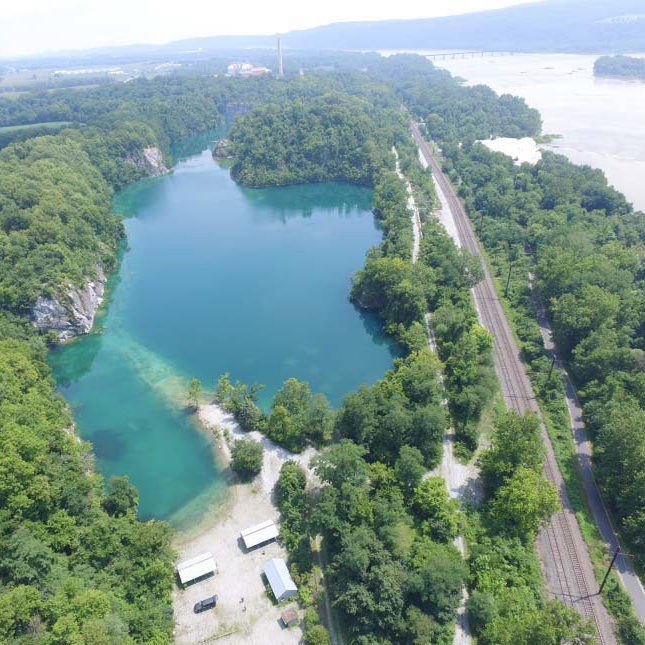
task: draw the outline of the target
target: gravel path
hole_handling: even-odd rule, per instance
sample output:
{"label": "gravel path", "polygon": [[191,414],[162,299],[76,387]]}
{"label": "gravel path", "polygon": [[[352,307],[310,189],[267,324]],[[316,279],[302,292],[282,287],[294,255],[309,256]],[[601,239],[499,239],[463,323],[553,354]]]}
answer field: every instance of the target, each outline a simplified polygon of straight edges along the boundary
{"label": "gravel path", "polygon": [[[449,496],[461,502],[477,488],[478,473],[474,464],[462,465],[454,459],[454,452],[455,434],[452,428],[448,428],[444,437],[441,464],[433,471],[426,475],[439,475],[446,481]],[[423,235],[418,209],[415,202],[411,184],[401,171],[397,150],[392,148],[396,161],[396,172],[400,180],[404,182],[408,195],[407,207],[411,212],[414,240],[412,255],[412,262],[416,263],[418,259],[421,239]],[[468,592],[466,586],[462,590],[461,600],[457,612],[457,617],[453,639],[453,645],[470,645],[472,640],[467,609]],[[429,345],[433,352],[437,353],[436,339],[432,327],[431,313],[426,313],[425,320]],[[465,543],[462,536],[457,536],[453,542],[461,554],[465,557]],[[439,378],[443,384],[443,376],[440,372]],[[445,399],[442,404],[448,405]]]}

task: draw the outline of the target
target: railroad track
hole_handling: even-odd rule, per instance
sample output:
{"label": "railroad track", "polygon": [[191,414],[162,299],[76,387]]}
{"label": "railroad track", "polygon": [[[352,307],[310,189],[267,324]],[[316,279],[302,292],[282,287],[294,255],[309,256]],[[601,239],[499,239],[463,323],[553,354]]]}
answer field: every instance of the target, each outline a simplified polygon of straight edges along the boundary
{"label": "railroad track", "polygon": [[[596,583],[590,558],[566,492],[566,488],[531,385],[487,267],[483,260],[484,279],[472,290],[481,322],[493,335],[494,363],[507,407],[523,414],[528,411],[535,413],[540,419],[542,437],[546,450],[545,475],[557,488],[562,508],[554,516],[538,537],[538,546],[548,591],[567,605],[574,608],[595,626],[600,645],[612,645],[617,643],[609,616],[599,596],[595,594]],[[449,204],[462,245],[469,251],[483,259],[483,255],[471,223],[451,185],[445,177],[428,144],[422,137],[417,127],[412,125],[412,134],[427,162],[431,166],[436,179]]]}

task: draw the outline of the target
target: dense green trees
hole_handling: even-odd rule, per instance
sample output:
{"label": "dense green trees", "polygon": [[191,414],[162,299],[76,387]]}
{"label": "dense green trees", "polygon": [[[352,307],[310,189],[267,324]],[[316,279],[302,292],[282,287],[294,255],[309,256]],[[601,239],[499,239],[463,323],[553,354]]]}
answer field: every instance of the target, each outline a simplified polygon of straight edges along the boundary
{"label": "dense green trees", "polygon": [[251,480],[261,472],[263,456],[262,445],[258,442],[246,439],[241,439],[234,442],[231,452],[231,469],[243,480]]}
{"label": "dense green trees", "polygon": [[295,101],[280,105],[267,105],[256,108],[233,127],[230,134],[235,160],[231,174],[241,183],[252,186],[278,185],[329,180],[341,180],[371,185],[386,161],[387,142],[376,120],[369,115],[368,104],[355,98],[335,93],[304,101]]}
{"label": "dense green trees", "polygon": [[507,94],[499,96],[488,87],[481,85],[469,87],[461,84],[446,70],[436,68],[421,57],[414,55],[397,55],[382,59],[376,67],[376,75],[387,82],[399,96],[411,113],[425,121],[434,139],[441,141],[453,140],[466,141],[499,136],[519,137],[539,134],[541,127],[541,118],[537,110],[528,108],[524,100]]}
{"label": "dense green trees", "polygon": [[266,420],[265,428],[267,436],[291,450],[300,452],[308,444],[320,445],[331,438],[334,420],[334,413],[325,396],[321,394],[312,394],[308,383],[298,381],[292,378],[286,381],[274,397],[271,413]]}
{"label": "dense green trees", "polygon": [[484,500],[481,510],[469,514],[470,576],[471,595],[468,604],[472,628],[479,642],[485,645],[522,643],[528,645],[542,643],[556,645],[567,642],[595,643],[594,627],[583,622],[578,613],[556,602],[545,602],[542,593],[542,582],[534,548],[534,539],[538,528],[558,507],[557,489],[543,476],[544,448],[540,438],[539,421],[534,415],[519,416],[514,412],[505,412],[497,416],[491,445],[479,459],[484,487]]}
{"label": "dense green trees", "polygon": [[455,611],[466,575],[466,567],[450,541],[455,525],[454,510],[447,501],[447,492],[442,482],[422,484],[416,495],[411,494],[410,485],[418,480],[418,456],[413,449],[405,449],[395,469],[378,462],[369,465],[365,460],[365,450],[347,439],[329,448],[313,460],[314,469],[323,482],[318,502],[312,512],[312,527],[323,534],[331,559],[327,574],[330,594],[355,642],[362,643],[372,642],[449,643]]}
{"label": "dense green trees", "polygon": [[539,420],[533,415],[528,414],[522,417],[513,411],[498,415],[490,448],[481,457],[479,461],[486,498],[489,502],[488,508],[490,519],[499,533],[515,536],[525,541],[534,539],[538,529],[559,508],[559,501],[555,487],[544,478],[542,471],[545,458],[545,451],[540,436]]}
{"label": "dense green trees", "polygon": [[122,235],[122,223],[110,214],[110,188],[81,146],[62,135],[33,138],[0,151],[0,256],[3,266],[12,269],[0,271],[0,307],[22,314],[26,313],[38,295],[56,296],[68,284],[80,285],[95,274],[98,263],[107,271],[114,267],[117,246]]}
{"label": "dense green trees", "polygon": [[442,406],[442,389],[438,380],[439,364],[435,355],[426,348],[397,361],[395,370],[388,372],[382,380],[372,386],[363,386],[357,391],[347,395],[337,415],[336,428],[341,436],[346,437],[368,449],[367,459],[392,465],[399,458],[403,447],[408,446],[416,449],[427,467],[434,466],[439,459],[442,439],[447,423],[446,415]]}
{"label": "dense green trees", "polygon": [[[168,642],[173,623],[170,593],[173,577],[169,527],[157,521],[143,523],[136,520],[137,492],[123,477],[111,481],[104,496],[101,480],[91,469],[92,459],[87,446],[79,442],[69,430],[72,422],[63,401],[54,394],[43,347],[39,341],[4,338],[0,340],[0,527],[0,638],[3,642],[82,643]],[[1,325],[3,336],[10,327],[17,336],[21,331],[10,324]]]}
{"label": "dense green trees", "polygon": [[118,517],[123,516],[130,512],[136,515],[139,501],[137,489],[130,483],[127,477],[123,476],[119,477],[115,476],[110,479],[108,483],[105,496],[102,505],[104,509],[109,515]]}
{"label": "dense green trees", "polygon": [[306,518],[309,507],[309,502],[306,492],[306,473],[295,461],[286,461],[281,468],[279,478],[275,488],[276,501],[281,514],[280,538],[290,553],[294,553],[305,539],[308,534],[308,529]]}
{"label": "dense green trees", "polygon": [[215,401],[233,414],[244,431],[261,431],[274,441],[292,451],[301,452],[308,445],[320,445],[330,440],[334,423],[334,412],[325,396],[319,393],[312,393],[309,384],[293,378],[287,380],[276,394],[271,405],[271,413],[265,414],[260,410],[255,401],[257,393],[263,386],[248,386],[239,382],[231,384],[227,374],[223,374],[218,381],[215,393]]}

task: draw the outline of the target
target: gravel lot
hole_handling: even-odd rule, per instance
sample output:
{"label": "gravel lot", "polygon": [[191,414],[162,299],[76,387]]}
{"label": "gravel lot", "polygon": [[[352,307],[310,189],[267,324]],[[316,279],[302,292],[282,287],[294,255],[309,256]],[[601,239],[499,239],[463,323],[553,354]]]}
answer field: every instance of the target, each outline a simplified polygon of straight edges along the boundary
{"label": "gravel lot", "polygon": [[[229,489],[229,500],[211,516],[187,534],[177,534],[174,547],[179,551],[178,563],[207,551],[213,552],[218,569],[216,575],[182,589],[178,585],[172,593],[175,616],[175,641],[178,645],[208,642],[229,645],[288,645],[302,642],[302,630],[300,626],[284,628],[280,620],[282,609],[297,603],[279,607],[272,604],[265,591],[262,575],[264,563],[275,556],[287,559],[287,552],[276,542],[246,553],[240,539],[240,531],[270,518],[278,523],[279,513],[272,500],[272,492],[281,464],[293,455],[260,437],[265,445],[263,472],[252,484],[233,484]],[[242,434],[230,417],[214,406],[202,406],[199,419],[207,426],[227,427],[234,438]],[[212,595],[218,595],[217,608],[198,614],[193,613],[193,604]],[[224,440],[220,447],[225,458],[230,457]],[[305,463],[311,455],[297,455],[298,462]],[[255,438],[251,432],[245,438]]]}

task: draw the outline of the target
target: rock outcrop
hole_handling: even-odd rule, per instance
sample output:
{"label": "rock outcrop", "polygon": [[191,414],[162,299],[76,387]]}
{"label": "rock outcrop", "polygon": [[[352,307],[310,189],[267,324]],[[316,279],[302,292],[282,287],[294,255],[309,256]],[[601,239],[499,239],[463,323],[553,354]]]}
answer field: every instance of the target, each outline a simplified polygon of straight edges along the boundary
{"label": "rock outcrop", "polygon": [[233,149],[232,142],[227,139],[223,139],[214,143],[212,147],[212,154],[215,159],[228,159],[233,157]]}
{"label": "rock outcrop", "polygon": [[[36,301],[32,309],[30,318],[34,327],[41,332],[54,331],[60,340],[66,340],[78,335],[88,333],[92,328],[97,310],[103,299],[105,289],[106,277],[102,267],[97,266],[96,277],[93,281],[89,281],[81,288],[70,285],[64,294],[55,298],[39,297]],[[155,146],[148,146],[137,153],[126,157],[125,163],[133,164],[140,172],[142,177],[157,177],[169,172],[160,149]]]}
{"label": "rock outcrop", "polygon": [[91,330],[97,310],[102,301],[105,290],[106,277],[102,268],[97,266],[96,278],[92,281],[88,281],[83,288],[69,286],[64,297],[59,299],[39,297],[36,301],[31,313],[32,325],[41,332],[55,331],[60,340],[65,340],[81,334],[87,333]]}
{"label": "rock outcrop", "polygon": [[160,149],[155,146],[148,146],[135,155],[130,155],[126,158],[126,162],[134,165],[141,173],[145,177],[155,177],[160,176],[169,172],[169,170],[165,163]]}

